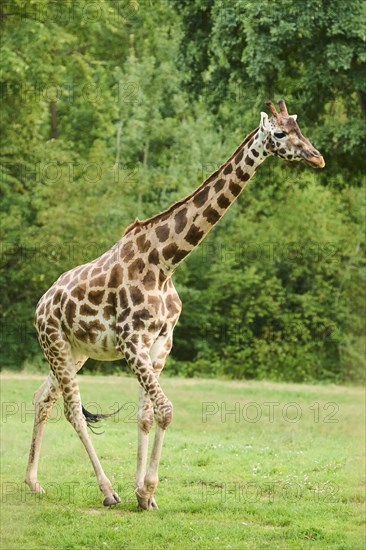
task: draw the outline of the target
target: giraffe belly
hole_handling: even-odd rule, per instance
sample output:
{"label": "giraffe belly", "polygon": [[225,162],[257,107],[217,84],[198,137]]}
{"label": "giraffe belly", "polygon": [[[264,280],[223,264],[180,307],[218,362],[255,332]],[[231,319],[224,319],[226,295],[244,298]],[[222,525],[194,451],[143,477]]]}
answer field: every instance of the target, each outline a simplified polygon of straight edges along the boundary
{"label": "giraffe belly", "polygon": [[78,346],[73,346],[73,349],[80,351],[83,355],[87,355],[89,358],[102,361],[113,361],[124,358],[124,355],[116,350],[105,350],[98,348],[94,346],[80,346],[76,345]]}
{"label": "giraffe belly", "polygon": [[69,339],[72,349],[95,360],[111,361],[125,358],[122,352],[116,349],[116,332],[109,327],[105,327],[104,331],[99,331],[87,332],[76,326],[73,329],[71,337]]}

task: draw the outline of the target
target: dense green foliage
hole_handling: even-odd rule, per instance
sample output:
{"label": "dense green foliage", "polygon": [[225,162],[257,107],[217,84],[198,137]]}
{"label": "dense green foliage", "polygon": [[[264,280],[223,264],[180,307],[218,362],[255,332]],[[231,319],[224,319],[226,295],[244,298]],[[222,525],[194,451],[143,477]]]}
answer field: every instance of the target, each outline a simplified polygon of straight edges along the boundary
{"label": "dense green foliage", "polygon": [[269,158],[219,226],[177,272],[174,279],[183,301],[183,312],[175,334],[170,371],[175,373],[304,380],[356,380],[361,378],[364,342],[364,199],[362,146],[364,138],[365,94],[362,4],[356,0],[324,2],[221,0],[119,2],[112,0],[65,2],[11,0],[2,6],[2,69],[1,74],[2,110],[1,188],[3,210],[1,280],[1,308],[3,363],[14,368],[39,363],[40,351],[32,328],[34,308],[39,298],[61,272],[96,257],[116,241],[133,218],[153,215],[188,193],[226,159],[247,134],[256,127],[266,99],[285,96],[290,112],[298,114],[300,126],[324,155],[327,167],[321,172]]}

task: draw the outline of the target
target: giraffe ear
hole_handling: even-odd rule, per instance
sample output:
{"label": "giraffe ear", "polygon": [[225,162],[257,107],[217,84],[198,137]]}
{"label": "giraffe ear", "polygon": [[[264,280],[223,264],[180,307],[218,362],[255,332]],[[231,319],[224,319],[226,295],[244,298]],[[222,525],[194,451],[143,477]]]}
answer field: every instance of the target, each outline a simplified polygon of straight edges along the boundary
{"label": "giraffe ear", "polygon": [[292,115],[288,118],[291,118],[295,120],[296,122],[297,118],[297,114],[293,115]]}
{"label": "giraffe ear", "polygon": [[265,133],[269,132],[271,128],[269,123],[269,119],[267,113],[263,112],[261,112],[261,116],[260,129],[263,133]]}

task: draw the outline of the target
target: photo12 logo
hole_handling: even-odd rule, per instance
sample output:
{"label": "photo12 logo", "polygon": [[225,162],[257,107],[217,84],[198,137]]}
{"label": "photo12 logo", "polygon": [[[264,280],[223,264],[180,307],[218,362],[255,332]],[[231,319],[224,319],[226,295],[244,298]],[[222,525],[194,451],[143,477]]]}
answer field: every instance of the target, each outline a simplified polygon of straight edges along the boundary
{"label": "photo12 logo", "polygon": [[229,482],[202,482],[202,490],[201,497],[204,502],[209,502],[215,500],[224,503],[236,502],[237,503],[271,503],[281,500],[287,502],[294,502],[304,499],[309,499],[309,495],[313,501],[335,502],[339,493],[339,486],[335,483],[331,482],[327,482],[303,483],[285,480],[280,480],[276,481],[265,481],[261,482],[255,481]]}
{"label": "photo12 logo", "polygon": [[3,19],[11,17],[22,19],[31,19],[43,23],[56,23],[64,25],[68,23],[77,23],[81,25],[85,25],[108,21],[112,23],[125,23],[130,22],[138,17],[141,2],[137,2],[137,0],[115,0],[111,2],[101,2],[97,0],[62,0],[61,2],[57,0],[49,0],[45,3],[43,0],[33,1],[25,1],[21,3],[17,3],[12,0],[6,0],[1,2],[0,15]]}
{"label": "photo12 logo", "polygon": [[310,417],[314,423],[339,423],[337,416],[339,409],[339,405],[334,402],[328,402],[324,403],[314,402],[307,406],[301,405],[296,402],[290,402],[282,404],[279,402],[266,402],[260,403],[252,401],[243,403],[239,402],[230,403],[224,402],[219,403],[215,402],[202,402],[201,417],[203,424],[212,421],[225,423],[229,421],[238,423],[243,422],[251,423],[264,422],[273,423],[277,421],[285,422],[293,424],[298,422],[303,418]]}
{"label": "photo12 logo", "polygon": [[[103,406],[96,402],[87,402],[83,404],[86,410],[93,414],[109,414],[117,412],[107,422],[137,423],[138,404],[134,402],[130,402],[120,403],[116,402],[109,406],[105,410]],[[1,405],[1,423],[5,424],[10,423],[13,419],[18,422],[25,423],[34,419],[35,410],[33,405],[29,402],[4,401]],[[64,419],[63,406],[56,402],[51,413],[47,420],[48,423],[56,423]]]}
{"label": "photo12 logo", "polygon": [[[18,481],[4,481],[1,485],[1,501],[3,504],[12,502],[21,503],[42,501],[44,500],[54,503],[75,504],[79,502],[98,501],[101,490],[92,482],[86,483],[82,483],[78,481],[53,482],[43,483],[42,486],[44,492],[31,492],[25,483]],[[113,484],[117,492],[123,497],[123,502],[135,506],[135,483],[120,483],[116,480]]]}

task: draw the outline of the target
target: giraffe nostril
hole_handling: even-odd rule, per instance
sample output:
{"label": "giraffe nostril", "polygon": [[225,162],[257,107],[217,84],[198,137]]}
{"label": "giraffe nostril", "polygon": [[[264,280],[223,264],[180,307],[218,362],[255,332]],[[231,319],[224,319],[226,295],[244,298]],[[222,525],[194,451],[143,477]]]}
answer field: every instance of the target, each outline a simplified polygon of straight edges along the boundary
{"label": "giraffe nostril", "polygon": [[304,151],[304,157],[306,158],[317,157],[321,156],[319,152],[314,148],[310,148]]}

